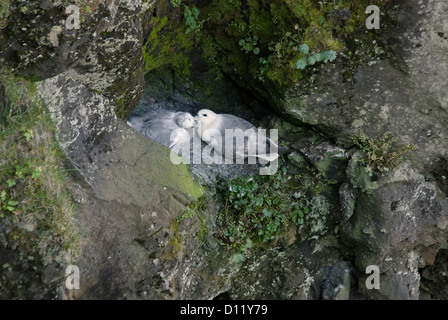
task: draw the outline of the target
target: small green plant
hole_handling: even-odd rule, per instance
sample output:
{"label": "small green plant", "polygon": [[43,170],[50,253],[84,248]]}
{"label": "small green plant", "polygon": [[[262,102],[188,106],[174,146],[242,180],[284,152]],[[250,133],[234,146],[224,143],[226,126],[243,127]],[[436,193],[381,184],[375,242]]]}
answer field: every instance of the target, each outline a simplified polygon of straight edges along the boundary
{"label": "small green plant", "polygon": [[189,208],[187,208],[184,212],[183,214],[176,218],[177,223],[179,223],[185,219],[187,219],[191,218],[195,215],[195,211],[193,209]]}
{"label": "small green plant", "polygon": [[23,132],[23,137],[25,137],[26,141],[29,142],[34,136],[34,134],[32,130],[31,129],[27,129],[21,128],[21,132]]}
{"label": "small green plant", "polygon": [[300,52],[303,56],[297,60],[295,65],[297,69],[302,70],[304,70],[307,66],[312,65],[314,65],[319,62],[327,63],[335,60],[337,56],[337,52],[331,50],[320,52],[315,53],[311,55],[309,53],[309,47],[305,44],[304,44],[299,47]]}
{"label": "small green plant", "polygon": [[292,57],[297,55],[299,50],[299,46],[303,45],[300,40],[300,36],[298,26],[295,32],[285,32],[281,34],[278,41],[273,42],[269,45],[269,49],[273,54],[273,58],[277,67],[284,67],[288,65]]}
{"label": "small green plant", "polygon": [[405,158],[404,155],[411,151],[415,151],[416,149],[415,145],[408,144],[398,148],[395,144],[397,137],[392,137],[387,133],[385,133],[377,140],[367,137],[364,132],[360,131],[358,135],[351,138],[352,142],[365,153],[365,157],[361,161],[365,167],[365,171],[371,176],[375,174],[385,175],[390,173],[399,167]]}
{"label": "small green plant", "polygon": [[28,177],[35,181],[41,175],[42,171],[42,167],[32,167],[27,161],[21,165],[16,165],[14,170],[7,170],[2,174],[12,173],[9,178],[6,178],[5,181],[8,192],[6,190],[2,190],[0,194],[0,217],[4,217],[4,212],[12,212],[17,215],[19,212],[17,205],[18,205],[18,201],[13,200],[8,194],[18,191],[13,187],[17,186],[17,183],[24,184]]}
{"label": "small green plant", "polygon": [[10,188],[16,185],[16,180],[14,179],[7,179],[6,181],[8,188]]}
{"label": "small green plant", "polygon": [[266,57],[268,58],[261,57],[259,58],[259,62],[260,66],[258,70],[258,71],[254,77],[255,78],[263,82],[264,82],[267,74],[271,68],[271,56]]}
{"label": "small green plant", "polygon": [[259,47],[257,47],[258,41],[259,40],[258,36],[254,35],[253,37],[249,35],[244,39],[240,39],[238,44],[241,48],[241,50],[243,50],[247,53],[248,53],[252,52],[253,54],[257,55],[261,52],[260,51]]}
{"label": "small green plant", "polygon": [[208,207],[208,200],[206,196],[201,196],[198,200],[188,205],[187,209],[181,215],[176,218],[177,225],[186,219],[190,219],[196,216],[199,220],[201,224],[201,229],[195,234],[200,239],[204,239],[207,233],[208,233],[208,229],[205,224],[205,221],[201,215],[206,214]]}
{"label": "small green plant", "polygon": [[18,201],[13,200],[9,198],[6,191],[4,190],[3,189],[0,193],[0,218],[4,218],[4,213],[8,212],[15,213],[16,211],[16,206],[18,205]]}
{"label": "small green plant", "polygon": [[248,30],[248,26],[246,22],[240,19],[235,19],[231,21],[230,21],[227,26],[227,30],[232,34],[243,34]]}
{"label": "small green plant", "polygon": [[182,1],[183,0],[170,0],[171,4],[175,7],[179,7],[181,5]]}
{"label": "small green plant", "polygon": [[318,22],[321,26],[322,25],[326,22],[326,20],[324,16],[319,16],[318,18]]}
{"label": "small green plant", "polygon": [[241,6],[241,1],[239,0],[228,0],[229,5],[236,9],[239,9]]}
{"label": "small green plant", "polygon": [[290,225],[299,226],[303,224],[305,217],[310,211],[304,190],[300,189],[293,193],[289,192],[291,187],[287,183],[292,177],[287,175],[287,168],[283,166],[273,175],[269,176],[238,177],[231,180],[227,184],[220,186],[220,193],[224,194],[225,205],[218,215],[217,223],[221,231],[221,237],[237,252],[234,260],[240,261],[243,255],[256,244],[261,244],[273,241]]}
{"label": "small green plant", "polygon": [[304,43],[300,40],[300,34],[301,30],[296,24],[294,32],[284,32],[278,41],[269,45],[269,50],[273,53],[270,60],[270,65],[278,69],[284,69],[288,67],[299,70],[304,70],[308,67],[320,62],[326,63],[334,61],[337,56],[337,52],[333,50],[328,50],[320,52],[312,52],[308,44]]}
{"label": "small green plant", "polygon": [[42,170],[40,167],[36,167],[33,171],[31,175],[31,179],[35,179],[39,178],[40,174],[41,176]]}
{"label": "small green plant", "polygon": [[28,9],[27,6],[24,6],[20,8],[20,12],[22,13],[26,13]]}
{"label": "small green plant", "polygon": [[289,148],[291,143],[290,141],[282,140],[280,144],[282,146],[286,148]]}
{"label": "small green plant", "polygon": [[190,7],[186,6],[184,8],[184,19],[186,27],[187,27],[185,33],[186,34],[190,33],[192,31],[196,31],[194,32],[199,33],[202,28],[204,23],[210,19],[210,17],[206,20],[199,20],[199,18],[200,10],[196,7],[195,6],[190,9]]}

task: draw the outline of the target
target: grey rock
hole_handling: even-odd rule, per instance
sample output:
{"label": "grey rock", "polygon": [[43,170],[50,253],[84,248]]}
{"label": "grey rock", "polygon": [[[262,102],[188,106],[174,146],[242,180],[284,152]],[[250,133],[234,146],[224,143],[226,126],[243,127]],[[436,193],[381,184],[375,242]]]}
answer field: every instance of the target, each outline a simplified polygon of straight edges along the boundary
{"label": "grey rock", "polygon": [[[418,269],[433,263],[437,252],[448,239],[445,222],[448,217],[448,208],[446,199],[434,183],[426,181],[424,177],[406,163],[390,176],[381,178],[376,182],[374,187],[367,188],[363,185],[358,185],[355,208],[351,217],[340,224],[342,241],[352,249],[355,256],[355,266],[358,271],[360,291],[367,297],[373,299],[419,299],[420,275]],[[381,273],[381,286],[379,290],[367,290],[365,284],[366,277],[365,270],[370,265],[377,265]],[[351,162],[357,162],[353,158]],[[348,166],[353,167],[353,163]]]}
{"label": "grey rock", "polygon": [[448,264],[448,250],[445,245],[437,254],[434,264],[429,266],[425,267],[421,273],[421,297],[422,293],[426,293],[426,299],[448,300],[448,272],[447,268]]}
{"label": "grey rock", "polygon": [[[62,1],[28,3],[24,11],[21,2],[13,2],[7,23],[0,31],[0,61],[19,72],[38,77],[37,92],[47,104],[57,125],[56,135],[73,168],[71,191],[80,208],[79,222],[87,240],[78,263],[81,273],[81,290],[58,293],[68,299],[207,299],[218,297],[249,299],[348,299],[353,297],[354,278],[361,293],[368,299],[417,299],[423,297],[446,298],[446,286],[443,282],[447,236],[446,167],[447,150],[448,70],[447,4],[441,0],[398,3],[388,9],[386,23],[378,33],[375,45],[386,54],[369,57],[368,62],[357,65],[350,80],[342,76],[346,70],[342,63],[327,65],[307,83],[305,79],[279,94],[267,87],[260,90],[287,120],[301,126],[279,123],[294,152],[288,156],[294,166],[311,163],[325,178],[337,180],[336,186],[313,198],[307,233],[302,242],[278,243],[267,249],[254,250],[243,264],[231,263],[233,252],[204,229],[213,230],[213,216],[220,207],[209,198],[209,209],[181,222],[175,220],[205,191],[191,178],[190,171],[204,185],[212,186],[220,174],[226,177],[250,173],[259,168],[204,165],[174,166],[170,161],[169,150],[135,131],[122,121],[136,106],[144,87],[141,48],[155,1],[106,1],[92,7],[92,12],[83,16],[80,30],[65,31]],[[259,119],[266,107],[247,94],[242,104],[231,82],[212,82],[206,73],[195,73],[188,79],[179,80],[169,69],[159,69],[149,76],[146,91],[136,112],[144,112],[150,109],[195,112],[204,107],[237,115],[254,123],[266,126],[270,119]],[[349,155],[346,151],[352,144],[349,138],[361,129],[374,138],[389,130],[400,142],[416,144],[418,148],[411,161],[389,176],[373,181],[359,164],[360,153]],[[38,280],[31,259],[20,269],[10,251],[4,250],[0,253],[5,258],[2,270],[6,280],[16,286],[27,283],[27,298],[54,298],[57,293],[49,286],[61,281],[60,269],[51,264]],[[365,288],[365,267],[376,264],[381,272],[379,290]],[[209,84],[208,91],[222,93],[207,96],[194,84],[199,82]],[[348,12],[338,12],[340,21],[346,20]],[[354,259],[353,271],[346,261],[348,256]],[[170,4],[164,0],[156,5],[167,8]],[[338,222],[339,233],[333,232]],[[7,298],[17,293],[8,292]],[[248,105],[259,112],[250,111]]]}
{"label": "grey rock", "polygon": [[355,191],[353,189],[348,183],[343,183],[339,191],[340,202],[343,213],[343,219],[345,220],[349,220],[353,214],[355,209],[356,197]]}
{"label": "grey rock", "polygon": [[322,300],[350,300],[350,295],[352,278],[351,274],[352,270],[350,263],[342,261],[332,266],[324,266],[324,280],[322,286]]}

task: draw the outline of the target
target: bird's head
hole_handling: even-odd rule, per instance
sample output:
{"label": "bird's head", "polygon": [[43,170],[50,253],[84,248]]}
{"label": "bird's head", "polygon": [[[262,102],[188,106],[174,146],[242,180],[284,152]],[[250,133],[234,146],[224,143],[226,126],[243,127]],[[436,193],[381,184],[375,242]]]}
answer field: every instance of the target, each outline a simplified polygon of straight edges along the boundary
{"label": "bird's head", "polygon": [[195,118],[195,122],[198,121],[200,126],[206,128],[212,123],[216,120],[217,114],[212,111],[208,109],[201,109],[197,114]]}
{"label": "bird's head", "polygon": [[190,113],[186,112],[181,112],[177,114],[175,120],[177,125],[182,128],[190,128],[194,126],[194,119],[192,115]]}

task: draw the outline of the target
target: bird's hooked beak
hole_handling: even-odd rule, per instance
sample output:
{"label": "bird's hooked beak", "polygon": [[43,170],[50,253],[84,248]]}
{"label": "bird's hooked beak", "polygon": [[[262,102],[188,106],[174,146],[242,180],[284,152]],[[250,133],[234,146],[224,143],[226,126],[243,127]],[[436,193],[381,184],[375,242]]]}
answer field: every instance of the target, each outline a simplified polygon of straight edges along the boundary
{"label": "bird's hooked beak", "polygon": [[200,120],[199,116],[195,116],[193,119],[193,124],[194,128],[199,128],[201,123]]}

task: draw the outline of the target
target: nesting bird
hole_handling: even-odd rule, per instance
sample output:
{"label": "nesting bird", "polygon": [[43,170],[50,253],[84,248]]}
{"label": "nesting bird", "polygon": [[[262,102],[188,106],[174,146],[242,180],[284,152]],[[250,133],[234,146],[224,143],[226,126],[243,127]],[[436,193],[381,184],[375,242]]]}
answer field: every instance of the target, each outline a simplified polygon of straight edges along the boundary
{"label": "nesting bird", "polygon": [[[246,158],[256,157],[268,161],[272,161],[278,158],[277,145],[270,139],[265,136],[262,132],[249,122],[236,116],[228,114],[217,114],[207,109],[203,109],[199,111],[194,119],[195,124],[194,128],[199,137],[216,151],[227,158],[231,158],[235,157],[240,160]],[[267,149],[272,152],[267,153]]]}
{"label": "nesting bird", "polygon": [[189,112],[174,112],[163,110],[159,111],[146,114],[142,117],[132,117],[126,123],[141,133],[166,146],[172,148],[178,144],[189,141],[193,133],[194,118]]}

